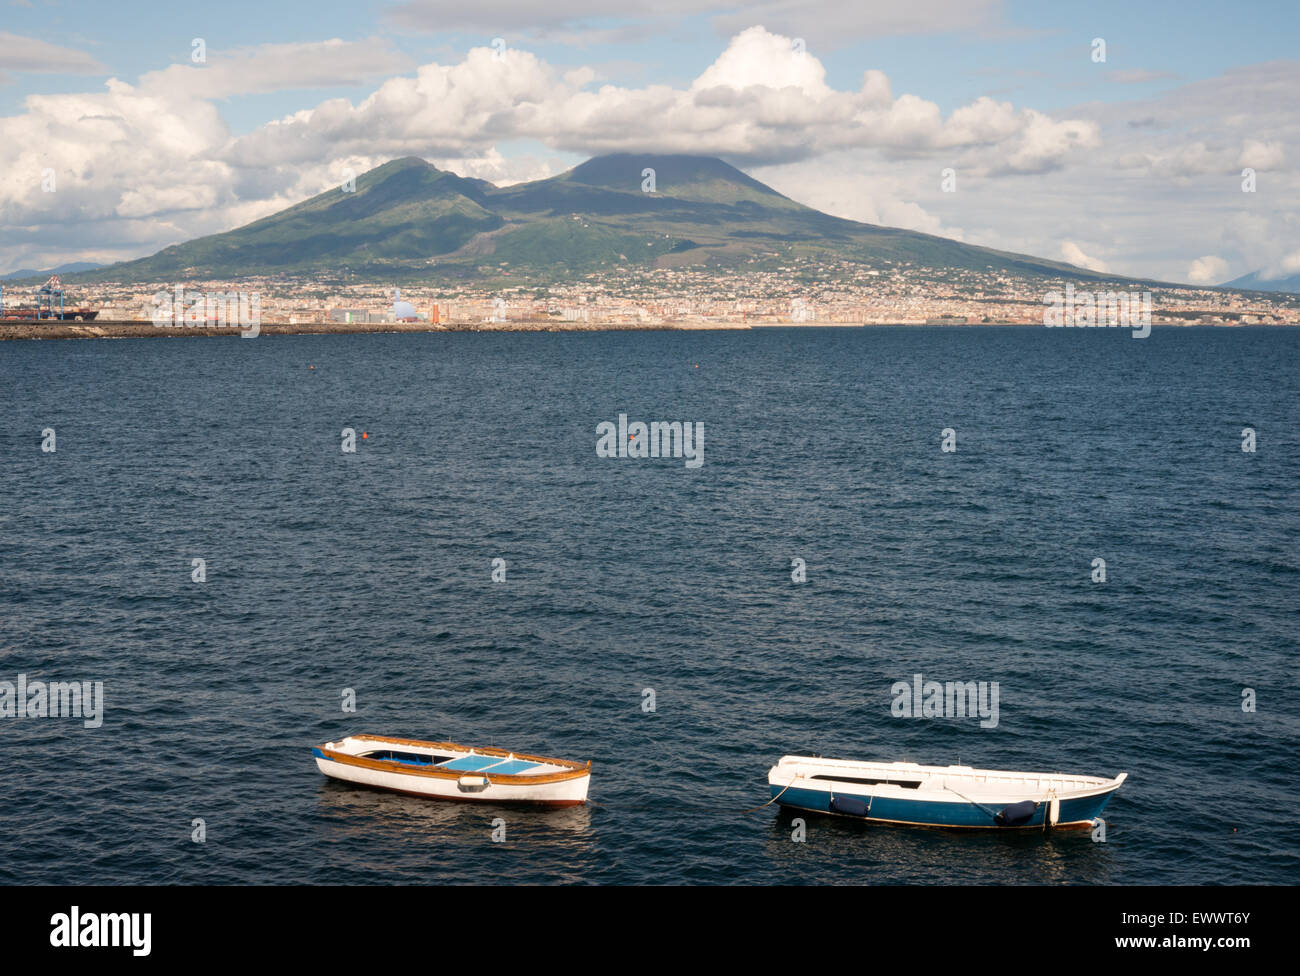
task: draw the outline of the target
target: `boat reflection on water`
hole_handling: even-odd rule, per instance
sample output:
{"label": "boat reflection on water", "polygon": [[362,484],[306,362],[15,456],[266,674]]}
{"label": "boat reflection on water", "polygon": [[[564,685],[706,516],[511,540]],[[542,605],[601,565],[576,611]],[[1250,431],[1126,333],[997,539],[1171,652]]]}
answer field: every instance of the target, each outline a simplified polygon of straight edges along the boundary
{"label": "boat reflection on water", "polygon": [[[938,828],[901,829],[844,818],[810,815],[784,807],[771,821],[763,847],[767,858],[783,871],[811,883],[820,883],[818,864],[825,864],[827,880],[841,877],[845,865],[856,865],[860,872],[849,884],[985,884],[994,883],[1023,884],[1110,884],[1116,864],[1114,851],[1105,843],[1094,842],[1088,831],[1011,831],[990,833]],[[796,820],[803,820],[803,843],[795,842]]]}
{"label": "boat reflection on water", "polygon": [[319,822],[327,840],[344,844],[356,841],[377,842],[387,846],[392,843],[477,847],[492,841],[493,821],[504,820],[505,843],[560,845],[576,852],[593,850],[590,806],[555,807],[501,805],[490,803],[465,804],[432,800],[352,785],[334,780],[321,780],[318,793]]}

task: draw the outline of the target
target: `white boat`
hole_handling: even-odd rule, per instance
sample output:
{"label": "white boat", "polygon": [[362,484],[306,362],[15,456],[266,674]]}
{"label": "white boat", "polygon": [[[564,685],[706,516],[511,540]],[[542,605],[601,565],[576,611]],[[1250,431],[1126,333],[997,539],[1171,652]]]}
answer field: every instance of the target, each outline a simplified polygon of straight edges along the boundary
{"label": "white boat", "polygon": [[423,741],[362,734],[350,736],[312,748],[318,768],[327,776],[352,783],[433,799],[459,801],[570,806],[586,803],[592,764],[510,752],[504,749],[465,746],[452,743]]}
{"label": "white boat", "polygon": [[957,765],[942,767],[900,762],[888,763],[850,761],[801,756],[784,756],[769,772],[769,789],[774,801],[787,808],[886,823],[957,828],[1083,828],[1093,825],[1113,792],[1125,781],[1127,774],[1122,772],[1114,779],[1063,774],[988,770]]}

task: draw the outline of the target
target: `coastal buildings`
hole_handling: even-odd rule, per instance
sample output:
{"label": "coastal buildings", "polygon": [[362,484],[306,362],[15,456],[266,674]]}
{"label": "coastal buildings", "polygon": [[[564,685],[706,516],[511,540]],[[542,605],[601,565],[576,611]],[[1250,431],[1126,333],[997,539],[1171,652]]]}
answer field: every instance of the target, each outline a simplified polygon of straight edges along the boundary
{"label": "coastal buildings", "polygon": [[[1043,324],[1044,296],[1062,284],[1039,277],[959,269],[936,271],[883,261],[877,266],[792,260],[766,270],[742,268],[622,266],[543,285],[501,279],[482,283],[401,283],[403,319],[448,328],[507,328],[526,324],[566,328],[684,326],[719,324],[767,325],[978,324]],[[264,323],[376,324],[396,321],[392,283],[336,282],[325,278],[275,276],[237,281],[185,281],[185,289],[226,293],[235,289],[259,294]],[[1146,286],[1125,279],[1102,283],[1075,283],[1076,290],[1152,290],[1153,322],[1169,324],[1300,325],[1300,296],[1179,286]],[[172,286],[111,283],[76,285],[80,302],[101,309],[100,320],[147,319],[157,290]]]}

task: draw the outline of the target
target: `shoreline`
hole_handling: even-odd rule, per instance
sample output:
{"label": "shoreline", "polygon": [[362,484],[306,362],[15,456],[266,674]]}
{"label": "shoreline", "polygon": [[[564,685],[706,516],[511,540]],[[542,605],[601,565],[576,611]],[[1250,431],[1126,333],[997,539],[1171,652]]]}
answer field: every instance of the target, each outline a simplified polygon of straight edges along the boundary
{"label": "shoreline", "polygon": [[[997,328],[1014,327],[1043,327],[1039,322],[958,323],[844,323],[822,322],[796,323],[767,322],[631,323],[576,323],[538,320],[497,323],[433,324],[427,323],[262,323],[258,335],[319,335],[492,332],[503,333],[536,332],[673,331],[727,331],[772,328],[828,328],[851,329],[886,327]],[[21,321],[0,321],[0,341],[59,339],[238,337],[241,333],[237,327],[156,326],[147,321]],[[1212,323],[1186,323],[1156,322],[1157,326],[1239,328],[1247,326]],[[1257,327],[1282,328],[1287,326],[1261,324]]]}
{"label": "shoreline", "polygon": [[[414,323],[262,323],[257,330],[259,335],[310,335],[388,333],[520,332],[649,331],[684,331],[749,329],[751,325],[744,323],[655,324],[623,323],[596,324],[541,321],[532,322],[523,321],[506,323],[431,324],[426,322]],[[147,321],[26,321],[0,322],[0,341],[9,340],[124,338],[238,337],[242,333],[238,327],[156,326]]]}

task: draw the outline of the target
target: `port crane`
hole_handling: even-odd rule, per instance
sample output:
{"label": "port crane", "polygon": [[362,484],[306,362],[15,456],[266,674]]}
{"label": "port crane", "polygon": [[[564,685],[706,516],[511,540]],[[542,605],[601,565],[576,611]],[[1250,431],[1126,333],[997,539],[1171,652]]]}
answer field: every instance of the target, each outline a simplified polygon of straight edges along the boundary
{"label": "port crane", "polygon": [[[43,319],[47,311],[50,318],[56,318],[60,320],[64,319],[63,291],[60,278],[56,273],[37,291],[37,320]],[[56,297],[59,304],[56,317],[54,303]]]}

